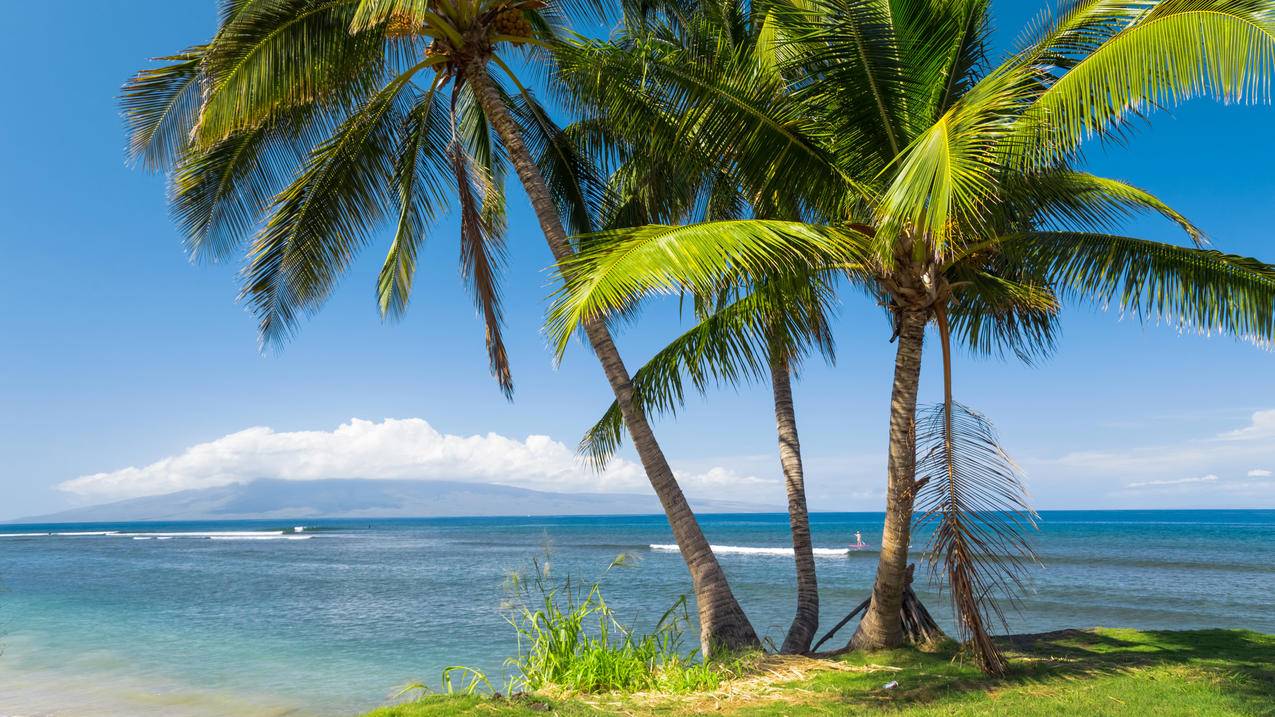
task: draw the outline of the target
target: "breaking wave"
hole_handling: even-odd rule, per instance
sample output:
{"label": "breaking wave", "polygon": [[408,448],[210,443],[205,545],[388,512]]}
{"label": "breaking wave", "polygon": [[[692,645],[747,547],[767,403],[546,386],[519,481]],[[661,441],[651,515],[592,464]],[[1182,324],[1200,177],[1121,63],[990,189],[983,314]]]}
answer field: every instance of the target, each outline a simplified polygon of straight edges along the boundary
{"label": "breaking wave", "polygon": [[[709,545],[715,554],[725,554],[765,555],[784,556],[794,556],[793,548],[736,546],[726,545]],[[813,548],[813,554],[817,557],[839,557],[846,556],[852,551],[847,548]],[[653,551],[666,552],[676,552],[680,549],[675,544],[649,544],[649,549]]]}

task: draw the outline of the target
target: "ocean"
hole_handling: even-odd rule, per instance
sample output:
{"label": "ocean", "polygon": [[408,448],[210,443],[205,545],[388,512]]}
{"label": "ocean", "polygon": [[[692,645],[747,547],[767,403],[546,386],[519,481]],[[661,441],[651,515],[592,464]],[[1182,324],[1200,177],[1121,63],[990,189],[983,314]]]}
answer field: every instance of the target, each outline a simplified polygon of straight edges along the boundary
{"label": "ocean", "polygon": [[[349,717],[386,702],[401,686],[416,681],[437,685],[443,668],[458,664],[485,671],[498,686],[517,645],[502,608],[509,573],[528,570],[534,558],[549,562],[550,575],[603,583],[607,601],[625,621],[644,626],[659,617],[690,585],[679,554],[656,547],[674,542],[663,516],[267,521],[0,526],[0,714],[90,717],[210,717],[214,715]],[[1042,564],[1031,569],[1030,591],[1008,616],[1013,633],[1093,626],[1177,629],[1229,626],[1275,633],[1275,510],[1227,511],[1045,511],[1034,544]],[[705,515],[701,519],[738,596],[758,630],[781,642],[794,603],[786,515]],[[823,628],[831,626],[867,595],[877,558],[872,548],[841,553],[857,529],[875,547],[883,521],[880,513],[837,513],[811,516],[821,590]],[[919,573],[919,595],[950,631],[950,610]],[[622,552],[635,558],[608,572],[607,566]]]}

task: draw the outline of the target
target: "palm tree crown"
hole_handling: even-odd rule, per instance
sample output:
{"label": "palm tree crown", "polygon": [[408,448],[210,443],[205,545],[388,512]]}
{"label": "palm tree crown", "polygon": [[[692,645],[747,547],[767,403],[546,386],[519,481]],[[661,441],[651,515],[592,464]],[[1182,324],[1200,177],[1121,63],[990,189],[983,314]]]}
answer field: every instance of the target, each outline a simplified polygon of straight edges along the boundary
{"label": "palm tree crown", "polygon": [[[430,224],[453,205],[460,213],[461,270],[484,320],[491,371],[507,395],[513,386],[501,332],[500,276],[504,255],[504,184],[508,160],[467,75],[491,63],[519,82],[502,55],[509,49],[532,51],[560,29],[563,8],[542,0],[442,3],[423,0],[226,0],[217,34],[208,42],[162,60],[168,64],[139,72],[124,88],[122,101],[130,133],[130,155],[145,168],[170,172],[172,206],[194,260],[220,261],[249,244],[243,296],[259,319],[263,341],[284,340],[303,314],[317,310],[356,255],[386,227],[394,230],[375,289],[381,314],[398,317],[408,304],[418,257]],[[558,132],[531,93],[519,83],[513,97],[499,90],[530,143],[548,163],[565,159],[551,151]],[[560,181],[570,183],[570,168],[557,167]]]}

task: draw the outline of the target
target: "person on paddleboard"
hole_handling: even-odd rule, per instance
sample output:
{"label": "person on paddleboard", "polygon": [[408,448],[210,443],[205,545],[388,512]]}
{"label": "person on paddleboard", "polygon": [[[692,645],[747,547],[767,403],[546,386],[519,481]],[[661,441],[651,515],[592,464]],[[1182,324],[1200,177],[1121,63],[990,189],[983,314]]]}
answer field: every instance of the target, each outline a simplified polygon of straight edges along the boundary
{"label": "person on paddleboard", "polygon": [[856,531],[854,535],[855,537],[855,543],[850,547],[855,548],[859,548],[864,547],[865,544],[863,543],[861,535],[861,531]]}

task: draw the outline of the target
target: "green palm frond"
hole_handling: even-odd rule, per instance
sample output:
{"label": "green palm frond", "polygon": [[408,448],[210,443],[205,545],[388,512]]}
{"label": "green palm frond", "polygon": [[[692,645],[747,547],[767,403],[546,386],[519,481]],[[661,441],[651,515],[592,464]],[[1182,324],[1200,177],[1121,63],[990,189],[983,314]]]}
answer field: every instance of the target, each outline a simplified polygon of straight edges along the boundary
{"label": "green palm frond", "polygon": [[891,260],[890,246],[900,237],[911,237],[919,248],[927,249],[936,257],[946,256],[953,240],[960,235],[980,235],[993,218],[992,206],[999,195],[1003,172],[1002,148],[1009,126],[1007,118],[1014,114],[1024,92],[1033,82],[1028,73],[1011,68],[993,73],[979,82],[904,150],[893,167],[894,173],[880,203],[880,227],[877,234],[879,250],[883,260]]}
{"label": "green palm frond", "polygon": [[394,183],[398,190],[398,211],[395,235],[377,280],[378,306],[383,316],[400,319],[407,307],[415,274],[418,252],[425,238],[427,226],[437,216],[438,208],[446,205],[445,187],[440,178],[453,171],[445,149],[450,145],[451,124],[447,110],[437,96],[438,81],[424,94],[406,116],[394,168]]}
{"label": "green palm frond", "polygon": [[[782,284],[775,281],[756,287],[731,301],[709,309],[695,325],[669,343],[634,373],[632,380],[636,398],[647,415],[674,414],[684,402],[688,387],[703,395],[713,387],[735,387],[748,382],[770,380],[770,363],[775,352],[782,352],[793,364],[814,347],[832,362],[836,350],[828,328],[828,318],[833,312],[836,294],[826,278],[816,277]],[[578,447],[601,470],[622,443],[624,423],[618,403],[612,402],[602,417],[585,434]]]}
{"label": "green palm frond", "polygon": [[760,71],[755,58],[750,52],[703,55],[657,38],[642,37],[632,47],[593,42],[572,43],[557,50],[560,76],[575,95],[574,108],[581,114],[604,118],[611,136],[648,153],[656,153],[666,162],[690,162],[690,174],[701,174],[706,160],[729,166],[738,183],[751,194],[787,191],[818,208],[822,216],[835,216],[845,200],[845,184],[854,182],[840,172],[832,158],[808,135],[811,127],[801,106],[785,97],[782,85]]}
{"label": "green palm frond", "polygon": [[962,266],[950,273],[949,279],[954,287],[955,299],[948,310],[953,334],[975,355],[1004,357],[1010,353],[1029,365],[1053,353],[1057,338],[1057,317],[1060,305],[1052,289],[1041,281],[1005,275],[1009,267],[996,266],[993,271]]}
{"label": "green palm frond", "polygon": [[1251,258],[1114,235],[1058,232],[1044,232],[1008,237],[999,244],[1005,260],[1022,266],[1033,275],[1045,277],[1066,297],[1092,302],[1103,308],[1116,308],[1145,320],[1157,321],[1206,335],[1224,333],[1268,347],[1275,338],[1275,267]]}
{"label": "green palm frond", "polygon": [[396,206],[394,148],[414,98],[403,90],[408,74],[377,93],[344,122],[329,139],[313,151],[299,177],[277,195],[268,221],[254,242],[247,268],[244,294],[259,320],[263,342],[277,341],[287,337],[293,328],[300,312],[316,309],[382,220]]}
{"label": "green palm frond", "polygon": [[236,133],[209,145],[186,148],[172,171],[170,185],[170,204],[172,213],[182,231],[186,248],[192,260],[217,262],[226,259],[252,237],[277,192],[288,184],[296,168],[305,161],[304,144],[290,140],[292,121],[281,118],[279,122]]}
{"label": "green palm frond", "polygon": [[777,15],[790,27],[790,33],[809,48],[809,56],[800,58],[804,70],[811,71],[821,80],[797,88],[796,96],[803,104],[836,102],[836,107],[819,107],[815,110],[836,123],[826,128],[829,136],[846,140],[854,138],[877,154],[876,167],[885,167],[910,141],[906,116],[907,68],[903,63],[891,5],[888,0],[822,0],[813,14],[798,6],[779,5]]}
{"label": "green palm frond", "polygon": [[1122,181],[1068,169],[1021,174],[1005,183],[1003,190],[1007,207],[1032,207],[1037,221],[1082,231],[1117,229],[1124,220],[1145,212],[1156,214],[1176,223],[1197,246],[1206,242],[1205,233],[1182,215],[1153,194]]}
{"label": "green palm frond", "polygon": [[916,528],[932,530],[925,552],[933,580],[941,582],[950,595],[960,637],[970,645],[980,666],[991,674],[1003,674],[1006,662],[989,635],[994,623],[1006,624],[999,599],[1012,600],[1025,590],[1026,566],[1036,559],[1026,535],[1035,528],[1035,514],[1028,505],[1020,469],[1001,447],[995,430],[983,415],[954,401],[921,410],[917,418],[918,480],[924,481],[916,499]]}
{"label": "green palm frond", "polygon": [[843,265],[869,262],[867,238],[852,229],[773,220],[738,220],[679,226],[652,225],[607,231],[584,237],[585,246],[577,256],[557,267],[564,281],[551,306],[546,328],[560,358],[574,332],[590,319],[628,311],[641,299],[650,295],[683,293],[712,295],[725,286],[740,286],[780,277],[808,274]]}
{"label": "green palm frond", "polygon": [[207,49],[204,65],[209,80],[195,132],[197,142],[207,144],[271,120],[280,112],[318,103],[334,109],[353,106],[378,91],[389,78],[385,37],[382,32],[350,34],[348,30],[359,0],[279,0],[247,5],[220,29],[215,39]]}
{"label": "green palm frond", "polygon": [[190,133],[198,117],[205,78],[202,65],[208,46],[199,44],[176,55],[157,59],[170,64],[140,71],[123,86],[120,100],[129,137],[128,153],[130,160],[150,171],[166,170],[174,164],[190,142]]}
{"label": "green palm frond", "polygon": [[[1034,100],[1016,124],[1016,139],[1032,147],[1029,156],[1047,161],[1069,154],[1088,137],[1118,129],[1136,111],[1171,105],[1202,95],[1230,102],[1269,101],[1272,75],[1275,70],[1275,8],[1263,0],[1167,0],[1146,4],[1142,13],[1092,48],[1080,33],[1076,38],[1085,53]],[[1117,3],[1106,26],[1130,16],[1129,3]],[[1089,24],[1105,21],[1099,11]]]}

